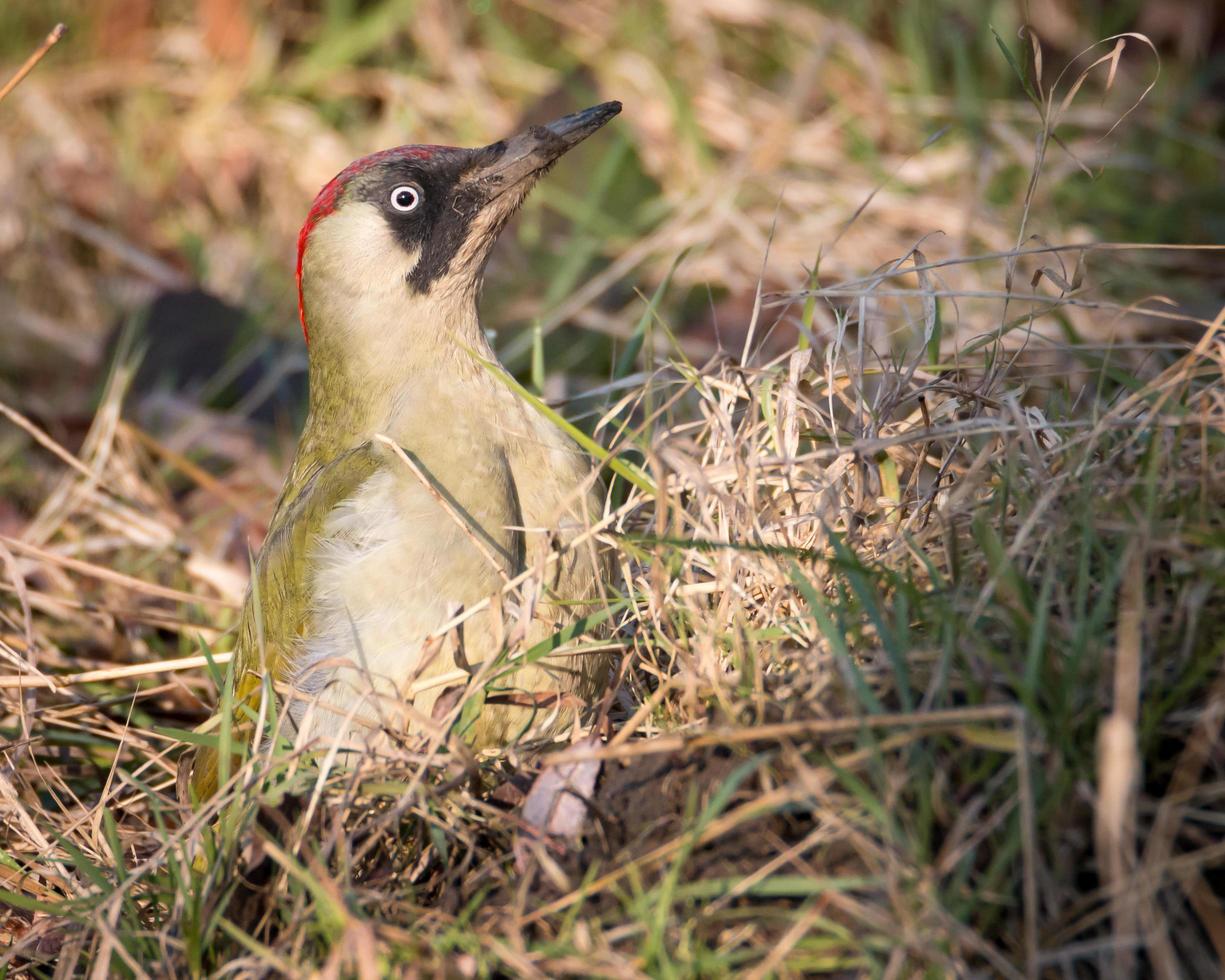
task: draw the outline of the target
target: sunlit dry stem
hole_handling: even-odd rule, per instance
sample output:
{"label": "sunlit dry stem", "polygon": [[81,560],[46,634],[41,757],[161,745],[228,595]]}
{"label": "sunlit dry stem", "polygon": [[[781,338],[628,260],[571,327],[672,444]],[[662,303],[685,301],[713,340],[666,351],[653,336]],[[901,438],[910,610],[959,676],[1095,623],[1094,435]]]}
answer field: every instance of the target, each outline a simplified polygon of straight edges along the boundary
{"label": "sunlit dry stem", "polygon": [[64,23],[58,23],[46,37],[40,45],[26,60],[17,71],[0,90],[0,102],[4,99],[33,69],[56,43],[66,35],[68,29]]}
{"label": "sunlit dry stem", "polygon": [[153,675],[165,672],[189,670],[207,666],[210,662],[219,666],[227,664],[232,657],[232,653],[219,653],[210,657],[201,655],[165,660],[142,664],[134,664],[62,675],[0,675],[0,689],[20,689],[43,688],[55,690],[76,685]]}

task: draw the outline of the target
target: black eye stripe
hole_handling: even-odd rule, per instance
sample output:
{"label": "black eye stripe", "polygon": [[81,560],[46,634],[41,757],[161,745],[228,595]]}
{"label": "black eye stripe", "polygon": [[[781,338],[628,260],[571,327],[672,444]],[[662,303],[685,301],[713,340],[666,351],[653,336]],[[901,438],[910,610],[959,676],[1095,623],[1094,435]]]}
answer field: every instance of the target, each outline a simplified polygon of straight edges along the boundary
{"label": "black eye stripe", "polygon": [[[451,263],[466,238],[471,219],[479,212],[482,198],[479,189],[465,189],[460,186],[463,175],[471,169],[476,150],[450,149],[437,151],[429,160],[395,161],[367,174],[360,192],[362,198],[380,209],[394,238],[406,251],[419,253],[420,258],[407,278],[408,286],[414,293],[423,294],[449,270]],[[405,209],[394,200],[399,191],[409,186],[419,194],[415,206]]]}

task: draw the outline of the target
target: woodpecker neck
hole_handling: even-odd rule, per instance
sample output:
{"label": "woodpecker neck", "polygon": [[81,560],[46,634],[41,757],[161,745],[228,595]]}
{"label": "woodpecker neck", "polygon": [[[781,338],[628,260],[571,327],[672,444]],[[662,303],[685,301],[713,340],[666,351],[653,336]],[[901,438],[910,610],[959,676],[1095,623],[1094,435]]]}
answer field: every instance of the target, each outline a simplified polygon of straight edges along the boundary
{"label": "woodpecker neck", "polygon": [[426,397],[442,383],[452,383],[483,369],[478,359],[494,357],[480,328],[476,305],[477,273],[447,275],[426,292],[414,290],[408,280],[421,256],[393,239],[384,219],[373,207],[358,202],[332,214],[312,229],[302,255],[301,296],[304,323],[309,329],[310,410],[299,455],[324,457],[357,445],[380,431],[396,437],[390,426],[407,402]]}
{"label": "woodpecker neck", "polygon": [[326,455],[364,442],[380,431],[396,438],[395,419],[416,400],[432,399],[440,389],[485,371],[479,360],[495,358],[480,327],[474,295],[441,298],[400,296],[394,304],[369,295],[349,294],[313,303],[309,288],[306,294],[312,329],[309,357],[310,412],[303,436],[303,450],[316,450]]}

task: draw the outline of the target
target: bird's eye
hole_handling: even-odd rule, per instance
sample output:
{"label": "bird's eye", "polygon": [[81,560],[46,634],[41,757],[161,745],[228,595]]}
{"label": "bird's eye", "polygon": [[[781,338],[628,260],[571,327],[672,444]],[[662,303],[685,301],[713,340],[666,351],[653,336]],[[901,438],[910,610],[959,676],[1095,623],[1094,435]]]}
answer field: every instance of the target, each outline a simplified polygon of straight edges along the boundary
{"label": "bird's eye", "polygon": [[397,185],[391,192],[390,201],[393,208],[402,213],[411,213],[419,207],[423,197],[421,189],[415,184]]}

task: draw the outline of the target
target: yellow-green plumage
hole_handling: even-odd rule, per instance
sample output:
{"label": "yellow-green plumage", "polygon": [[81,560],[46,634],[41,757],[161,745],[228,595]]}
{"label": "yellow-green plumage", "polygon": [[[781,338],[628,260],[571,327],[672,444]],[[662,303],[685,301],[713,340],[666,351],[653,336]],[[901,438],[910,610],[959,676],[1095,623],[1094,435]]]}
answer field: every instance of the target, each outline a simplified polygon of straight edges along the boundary
{"label": "yellow-green plumage", "polygon": [[[286,713],[301,741],[358,746],[382,730],[425,728],[442,685],[429,686],[428,678],[480,665],[498,654],[500,631],[483,612],[462,627],[463,657],[447,646],[425,663],[423,642],[456,612],[490,596],[525,568],[543,568],[547,553],[591,523],[602,507],[589,461],[571,441],[503,384],[477,317],[475,300],[484,254],[535,178],[534,172],[491,197],[451,239],[452,258],[425,286],[409,287],[436,247],[427,234],[416,247],[381,210],[373,176],[345,191],[340,204],[310,228],[301,275],[303,310],[310,332],[311,407],[299,447],[255,567],[235,642],[237,700],[257,701],[266,674],[292,691]],[[547,569],[547,595],[529,629],[528,641],[549,635],[566,620],[591,612],[604,572],[593,547],[579,545]],[[608,664],[598,658],[565,657],[522,668],[507,684],[529,692],[560,692],[592,699],[605,684]],[[478,746],[503,741],[531,721],[530,709],[487,705],[470,735]],[[198,798],[216,790],[217,753],[201,750],[192,778]],[[459,203],[470,179],[462,169],[451,192]],[[423,194],[442,193],[425,181]]]}

